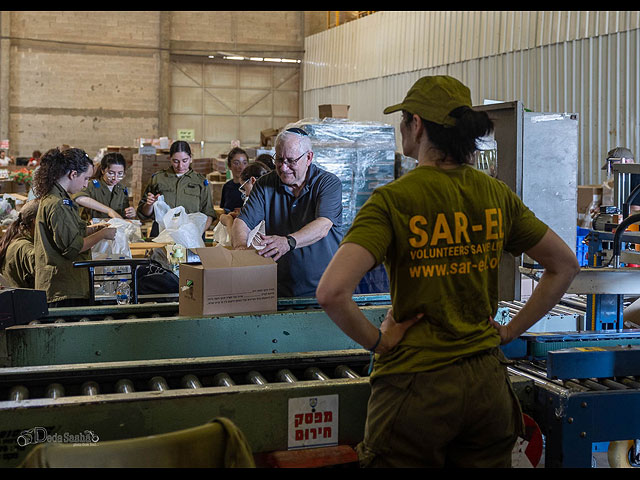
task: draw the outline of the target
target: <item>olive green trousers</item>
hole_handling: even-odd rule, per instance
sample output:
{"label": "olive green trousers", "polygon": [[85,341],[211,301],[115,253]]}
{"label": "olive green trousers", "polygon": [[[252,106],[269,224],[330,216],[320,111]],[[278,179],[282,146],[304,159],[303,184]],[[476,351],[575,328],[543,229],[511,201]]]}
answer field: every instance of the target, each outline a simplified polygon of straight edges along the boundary
{"label": "olive green trousers", "polygon": [[361,467],[448,467],[461,468],[482,467],[491,468],[510,467],[512,450],[518,435],[522,434],[524,428],[521,409],[510,382],[506,369],[508,361],[497,347],[487,352],[460,360],[449,366],[433,371],[409,374],[385,375],[372,380],[364,440],[357,447]]}

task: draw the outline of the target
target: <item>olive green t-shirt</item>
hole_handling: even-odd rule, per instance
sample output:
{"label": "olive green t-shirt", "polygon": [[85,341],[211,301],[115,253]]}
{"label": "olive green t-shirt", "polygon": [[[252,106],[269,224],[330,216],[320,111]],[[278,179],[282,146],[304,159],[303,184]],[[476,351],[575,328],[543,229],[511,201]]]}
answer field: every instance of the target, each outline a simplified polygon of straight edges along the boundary
{"label": "olive green t-shirt", "polygon": [[462,166],[449,170],[421,165],[395,181],[377,189],[361,209],[341,243],[357,243],[373,254],[378,264],[384,262],[390,281],[390,291],[395,319],[400,321],[424,312],[424,317],[408,330],[398,346],[385,354],[378,356],[372,376],[392,373],[426,371],[442,367],[459,359],[499,345],[500,337],[488,321],[489,316],[496,314],[498,301],[498,266],[503,249],[517,256],[537,244],[548,229],[505,184],[469,166]]}

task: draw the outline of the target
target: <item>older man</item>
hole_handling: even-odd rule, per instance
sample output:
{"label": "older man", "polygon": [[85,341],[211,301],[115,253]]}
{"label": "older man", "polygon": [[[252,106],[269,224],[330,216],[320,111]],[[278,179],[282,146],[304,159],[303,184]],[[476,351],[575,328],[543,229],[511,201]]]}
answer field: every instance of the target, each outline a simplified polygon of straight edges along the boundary
{"label": "older man", "polygon": [[276,139],[275,146],[276,153],[274,159],[275,171],[261,177],[255,184],[245,206],[233,225],[231,232],[233,248],[246,248],[248,235],[264,219],[266,235],[257,235],[260,255],[271,257],[278,263],[278,297],[312,297],[323,272],[339,246],[342,236],[340,228],[342,220],[342,194],[341,183],[337,176],[320,168],[313,163],[313,153],[310,139],[304,129],[292,128],[281,132]]}

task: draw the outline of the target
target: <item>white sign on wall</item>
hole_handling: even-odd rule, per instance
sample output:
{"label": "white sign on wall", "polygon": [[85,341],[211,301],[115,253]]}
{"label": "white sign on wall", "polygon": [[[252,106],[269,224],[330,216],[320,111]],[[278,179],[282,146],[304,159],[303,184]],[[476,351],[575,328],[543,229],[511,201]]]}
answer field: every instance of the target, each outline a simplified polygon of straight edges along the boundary
{"label": "white sign on wall", "polygon": [[339,396],[335,394],[322,396],[294,398],[289,399],[288,406],[288,449],[331,446],[338,445],[338,431],[339,423],[338,418]]}

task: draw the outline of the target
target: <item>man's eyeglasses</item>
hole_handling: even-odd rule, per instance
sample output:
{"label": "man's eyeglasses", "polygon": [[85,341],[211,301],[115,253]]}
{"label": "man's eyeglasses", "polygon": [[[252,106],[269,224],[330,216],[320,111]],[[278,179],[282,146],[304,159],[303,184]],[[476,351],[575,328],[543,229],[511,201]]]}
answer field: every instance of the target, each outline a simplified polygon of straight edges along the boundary
{"label": "man's eyeglasses", "polygon": [[245,185],[251,180],[251,177],[244,182],[238,188],[241,193],[244,194],[246,193],[244,189]]}
{"label": "man's eyeglasses", "polygon": [[298,161],[305,155],[310,151],[306,151],[298,157],[294,159],[284,159],[286,158],[272,156],[275,165],[281,165],[285,163],[290,168],[291,168],[295,167]]}

